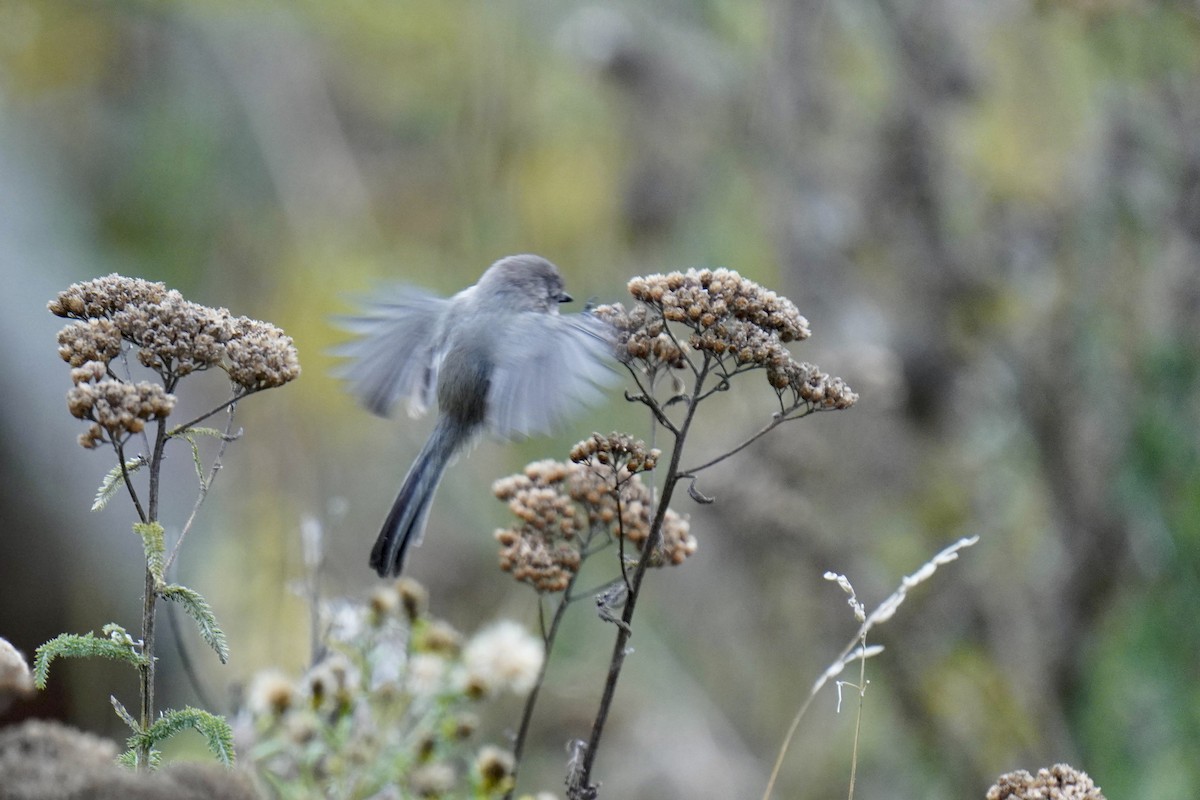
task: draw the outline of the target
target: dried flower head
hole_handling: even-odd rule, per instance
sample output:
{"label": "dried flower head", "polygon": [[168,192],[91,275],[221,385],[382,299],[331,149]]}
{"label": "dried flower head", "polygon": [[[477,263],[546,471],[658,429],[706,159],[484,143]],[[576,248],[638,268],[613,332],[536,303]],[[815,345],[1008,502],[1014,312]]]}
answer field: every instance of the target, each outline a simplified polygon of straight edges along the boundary
{"label": "dried flower head", "polygon": [[9,697],[18,696],[24,697],[33,694],[34,684],[30,670],[23,654],[6,639],[0,637],[0,711],[2,711]]}
{"label": "dried flower head", "polygon": [[476,634],[467,644],[463,651],[466,684],[469,689],[473,686],[480,695],[488,695],[506,690],[521,694],[528,692],[536,683],[544,658],[544,649],[540,640],[531,635],[519,624],[511,620],[501,620]]}
{"label": "dried flower head", "polygon": [[1104,796],[1088,775],[1066,764],[1058,764],[1048,769],[1042,767],[1035,776],[1024,770],[1019,770],[1002,775],[986,794],[987,800],[1104,800]]}
{"label": "dried flower head", "polygon": [[83,381],[76,384],[67,394],[68,409],[75,418],[93,421],[88,431],[80,436],[80,444],[86,448],[93,448],[102,442],[121,443],[130,435],[141,432],[148,420],[166,418],[171,412],[177,399],[165,392],[161,385],[145,382],[132,384],[112,379],[104,378],[95,382]]}
{"label": "dried flower head", "polygon": [[[785,344],[810,337],[809,324],[791,301],[728,269],[705,270],[639,276],[629,281],[628,291],[639,303],[629,310],[619,303],[599,307],[593,312],[616,330],[617,356],[627,364],[636,363],[649,373],[665,368],[682,368],[689,352],[704,353],[726,377],[752,369],[766,369],[768,380],[786,407],[805,405],[815,410],[848,408],[858,397],[840,378],[831,378],[810,364],[795,361]],[[688,330],[687,335],[673,333],[668,322]]]}
{"label": "dried flower head", "polygon": [[246,697],[247,708],[257,717],[272,720],[277,719],[296,706],[298,693],[294,684],[288,677],[278,670],[268,670],[255,675],[248,687]]}
{"label": "dried flower head", "polygon": [[418,652],[429,652],[455,658],[462,649],[463,635],[448,623],[440,620],[433,620],[413,630],[413,649]]}
{"label": "dried flower head", "polygon": [[401,597],[399,591],[393,586],[385,586],[374,589],[370,594],[368,600],[369,618],[372,623],[377,626],[381,625],[395,617],[401,606]]}
{"label": "dried flower head", "polygon": [[109,317],[131,305],[140,305],[157,302],[168,292],[163,284],[134,278],[128,278],[114,273],[107,276],[83,282],[74,283],[48,304],[48,309],[57,316],[82,320]]}
{"label": "dried flower head", "polygon": [[449,669],[447,659],[440,655],[432,653],[423,652],[412,655],[408,660],[404,676],[406,690],[415,697],[433,697],[439,695],[444,690]]}
{"label": "dried flower head", "polygon": [[435,762],[420,766],[411,772],[408,778],[409,786],[413,794],[419,797],[435,798],[448,794],[453,791],[456,780],[455,769],[449,764],[441,762]]}
{"label": "dried flower head", "polygon": [[360,672],[346,657],[337,652],[317,664],[311,669],[305,679],[305,688],[313,710],[343,715],[349,711],[360,688]]}
{"label": "dried flower head", "polygon": [[166,377],[179,377],[218,365],[224,354],[224,346],[233,334],[233,321],[228,309],[207,307],[187,300],[176,290],[168,290],[156,301],[130,304],[112,314],[112,320],[119,329],[123,338],[138,347],[138,359],[140,363]]}
{"label": "dried flower head", "polygon": [[[176,401],[165,389],[173,389],[179,377],[221,365],[243,394],[284,384],[298,376],[300,369],[293,341],[274,325],[243,317],[235,319],[227,309],[207,307],[184,299],[178,291],[167,289],[163,284],[114,274],[70,286],[47,305],[53,314],[75,320],[58,333],[59,355],[73,368],[71,375],[75,387],[68,395],[68,405],[75,416],[95,422],[79,441],[89,448],[106,441],[119,445],[128,434],[140,432],[148,419],[165,419]],[[163,387],[151,388],[150,384],[122,381],[109,366],[127,343],[135,348],[138,362],[162,376]]]}
{"label": "dried flower head", "polygon": [[631,474],[654,469],[662,452],[657,449],[648,449],[644,442],[629,435],[615,432],[607,436],[594,432],[590,438],[576,444],[571,450],[569,456],[572,462],[611,466],[624,473]]}
{"label": "dried flower head", "polygon": [[768,380],[782,400],[790,393],[792,405],[806,404],[813,409],[825,410],[849,408],[857,402],[859,396],[840,378],[827,375],[812,364],[796,361],[789,356],[781,365],[767,367]]}
{"label": "dried flower head", "polygon": [[120,353],[122,345],[121,335],[116,325],[110,319],[99,318],[84,321],[64,327],[58,334],[59,355],[73,367],[79,367],[88,362],[98,363],[105,366]]}
{"label": "dried flower head", "polygon": [[509,788],[514,767],[514,759],[512,754],[493,745],[485,745],[479,752],[475,760],[474,769],[479,778],[481,789],[488,794],[498,793]]}
{"label": "dried flower head", "polygon": [[668,330],[661,314],[653,313],[647,306],[637,305],[627,311],[621,303],[600,305],[592,311],[595,316],[609,324],[614,332],[616,355],[623,363],[640,362],[649,373],[664,368],[682,369],[685,363],[685,353],[682,346]]}
{"label": "dried flower head", "polygon": [[405,615],[410,623],[415,621],[424,615],[428,605],[428,592],[422,584],[408,577],[400,577],[394,585],[399,594]]}
{"label": "dried flower head", "polygon": [[292,339],[277,327],[269,323],[242,317],[236,321],[233,336],[226,346],[227,363],[225,368],[231,380],[248,391],[254,391],[281,386],[295,379],[300,373],[298,355]]}
{"label": "dried flower head", "polygon": [[[641,470],[652,468],[659,454],[629,437],[614,434],[608,437],[597,435],[576,445],[571,454],[580,462],[539,461],[527,465],[523,473],[499,480],[492,486],[495,496],[506,503],[518,521],[511,527],[497,530],[495,535],[501,546],[500,566],[517,580],[527,583],[544,592],[564,591],[582,563],[582,552],[593,535],[624,537],[641,550],[650,533],[652,505],[650,491],[630,468],[631,464]],[[668,508],[664,519],[661,541],[650,563],[653,567],[680,563],[696,550],[696,541],[690,534],[688,520]]]}

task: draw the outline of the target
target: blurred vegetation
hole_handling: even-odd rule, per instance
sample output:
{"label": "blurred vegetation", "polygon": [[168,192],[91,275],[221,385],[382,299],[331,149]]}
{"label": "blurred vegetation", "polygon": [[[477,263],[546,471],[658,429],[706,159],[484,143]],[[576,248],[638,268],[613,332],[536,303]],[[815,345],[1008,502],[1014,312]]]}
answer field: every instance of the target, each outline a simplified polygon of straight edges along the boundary
{"label": "blurred vegetation", "polygon": [[[915,595],[881,635],[888,651],[872,662],[857,791],[863,797],[980,798],[998,773],[1066,760],[1088,772],[1110,797],[1200,797],[1200,207],[1200,19],[1194,3],[1090,0],[1027,3],[673,0],[661,3],[447,2],[267,3],[9,0],[0,6],[0,364],[6,408],[1,420],[0,633],[28,651],[55,634],[131,614],[98,590],[111,572],[136,583],[137,543],[120,511],[84,513],[107,464],[76,446],[46,301],[69,282],[114,271],[167,282],[192,299],[277,323],[295,338],[306,371],[296,386],[238,413],[250,436],[232,447],[180,567],[226,622],[234,660],[203,678],[220,693],[268,664],[292,671],[308,657],[306,605],[290,588],[303,572],[298,530],[305,513],[321,519],[328,534],[327,593],[363,593],[375,529],[430,423],[374,420],[354,407],[331,377],[332,317],[379,281],[400,279],[452,292],[508,252],[537,251],[559,264],[575,297],[617,300],[631,275],[694,266],[728,266],[791,297],[812,322],[815,338],[795,349],[862,393],[857,409],[809,421],[745,452],[700,487],[719,502],[690,509],[700,550],[684,569],[652,581],[598,774],[612,797],[756,796],[794,707],[855,626],[822,571],[846,572],[870,606],[944,543],[978,532],[983,542]],[[496,569],[491,531],[505,515],[489,483],[534,458],[559,456],[591,430],[644,432],[644,420],[616,401],[553,440],[482,446],[444,484],[413,573],[430,586],[433,610],[472,630],[501,612],[534,622],[533,598]],[[586,731],[613,631],[584,608],[568,619],[523,779],[529,789],[561,786],[564,741]],[[834,715],[832,693],[812,713],[784,772],[779,797],[825,797],[846,787],[852,717]],[[111,715],[91,673],[72,667],[58,693],[7,715],[55,714],[102,732]],[[719,451],[766,420],[771,399],[749,391],[727,399],[727,425],[696,437],[697,455]],[[168,655],[164,703],[182,707],[194,698]],[[172,490],[193,497],[183,462]]]}

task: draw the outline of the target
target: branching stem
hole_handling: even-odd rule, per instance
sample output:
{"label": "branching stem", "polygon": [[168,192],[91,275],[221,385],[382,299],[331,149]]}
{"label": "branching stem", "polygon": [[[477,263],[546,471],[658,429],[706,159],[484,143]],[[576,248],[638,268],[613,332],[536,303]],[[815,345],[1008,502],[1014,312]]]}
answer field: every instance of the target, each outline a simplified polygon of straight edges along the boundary
{"label": "branching stem", "polygon": [[679,479],[679,468],[687,433],[694,418],[697,406],[695,399],[702,391],[712,362],[706,357],[701,367],[697,369],[695,385],[685,415],[676,432],[671,457],[649,535],[644,545],[629,585],[629,591],[622,617],[623,625],[619,625],[599,708],[587,743],[578,777],[567,790],[572,800],[581,800],[594,792],[589,779],[628,650],[628,642],[632,632],[631,625],[645,574],[654,553],[661,543],[662,528],[675,486]]}

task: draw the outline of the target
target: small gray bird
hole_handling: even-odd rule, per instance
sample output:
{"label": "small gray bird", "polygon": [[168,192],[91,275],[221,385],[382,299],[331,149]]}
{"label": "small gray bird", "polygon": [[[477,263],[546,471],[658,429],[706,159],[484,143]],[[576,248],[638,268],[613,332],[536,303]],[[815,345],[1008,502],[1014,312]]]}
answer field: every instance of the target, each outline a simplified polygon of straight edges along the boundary
{"label": "small gray bird", "polygon": [[435,491],[451,458],[485,431],[506,439],[547,431],[568,414],[597,396],[599,387],[614,373],[604,362],[612,356],[612,334],[608,325],[590,314],[559,315],[559,304],[571,301],[556,266],[536,255],[513,255],[493,263],[475,284],[446,299],[409,287],[400,287],[391,295],[368,304],[363,315],[344,320],[347,329],[361,337],[339,351],[352,360],[339,372],[364,405],[375,414],[387,415],[401,398],[407,398],[410,415],[419,416],[436,400],[439,414],[433,432],[410,468],[370,555],[370,564],[381,577],[399,575],[409,547],[420,543]]}

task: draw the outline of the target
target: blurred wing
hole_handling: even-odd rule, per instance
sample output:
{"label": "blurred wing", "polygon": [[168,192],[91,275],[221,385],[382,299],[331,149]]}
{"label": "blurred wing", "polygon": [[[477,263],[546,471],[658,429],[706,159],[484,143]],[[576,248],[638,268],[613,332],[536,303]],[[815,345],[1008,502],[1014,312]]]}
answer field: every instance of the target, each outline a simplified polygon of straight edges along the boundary
{"label": "blurred wing", "polygon": [[383,298],[365,303],[363,315],[339,318],[342,327],[360,338],[338,348],[335,353],[351,360],[338,368],[335,374],[349,383],[350,390],[368,410],[380,415],[388,415],[400,399],[408,397],[410,414],[421,414],[434,401],[437,378],[437,348],[441,338],[439,326],[450,301],[409,287],[399,287]]}
{"label": "blurred wing", "polygon": [[601,386],[612,381],[616,374],[612,368],[613,336],[609,326],[590,314],[563,315],[530,313],[520,315],[516,322],[506,323],[508,339],[497,354],[488,393],[487,424],[492,432],[505,437],[517,437],[550,430],[563,420],[599,399]]}

